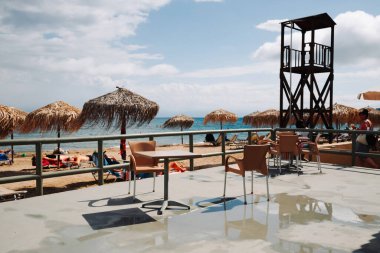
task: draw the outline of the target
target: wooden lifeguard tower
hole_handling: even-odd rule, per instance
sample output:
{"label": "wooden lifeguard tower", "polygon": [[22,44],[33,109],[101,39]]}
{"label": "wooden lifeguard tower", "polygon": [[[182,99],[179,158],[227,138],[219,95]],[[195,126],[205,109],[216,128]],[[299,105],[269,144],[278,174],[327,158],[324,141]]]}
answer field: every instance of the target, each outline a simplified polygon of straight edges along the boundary
{"label": "wooden lifeguard tower", "polygon": [[[333,88],[334,70],[333,66],[334,60],[334,27],[336,24],[327,13],[286,21],[281,23],[281,50],[280,85],[280,127],[286,127],[292,116],[297,120],[302,120],[307,123],[310,128],[314,128],[318,121],[321,119],[327,129],[332,129]],[[285,29],[290,29],[290,35],[285,36]],[[317,37],[325,43],[325,44],[315,42]],[[319,31],[326,28],[330,28],[330,35],[327,30]],[[307,106],[307,99],[309,102]]]}

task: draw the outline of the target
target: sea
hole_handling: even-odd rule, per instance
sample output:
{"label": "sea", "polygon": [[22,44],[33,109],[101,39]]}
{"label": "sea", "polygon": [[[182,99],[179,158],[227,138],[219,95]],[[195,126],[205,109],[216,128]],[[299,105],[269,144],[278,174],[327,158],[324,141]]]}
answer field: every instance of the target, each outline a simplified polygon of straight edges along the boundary
{"label": "sea", "polygon": [[[148,124],[143,125],[139,127],[135,126],[129,127],[125,130],[127,134],[138,134],[180,131],[180,128],[163,128],[162,126],[169,117],[156,117]],[[72,133],[61,132],[61,137],[88,137],[110,135],[116,135],[120,134],[120,128],[115,128],[107,129],[101,126],[94,126],[84,125],[79,131]],[[209,123],[206,125],[203,124],[204,117],[194,118],[194,123],[191,128],[183,130],[186,131],[209,130],[220,130],[220,123],[214,124]],[[57,132],[35,132],[24,134],[14,132],[14,139],[43,138],[53,138],[57,137]],[[97,149],[97,142],[79,142],[77,143],[62,143],[61,148],[65,150],[84,149]],[[155,138],[158,145],[170,145],[181,144],[181,136],[172,136],[170,137],[163,137]],[[227,123],[223,124],[223,129],[240,129],[251,128],[243,123],[240,117],[236,123]],[[15,152],[21,152],[34,151],[35,147],[32,145],[24,145],[15,147],[14,146]],[[119,140],[113,141],[105,141],[104,144],[105,148],[115,147],[119,147]],[[205,135],[194,135],[194,143],[200,142],[204,142]],[[43,150],[52,150],[58,147],[54,144],[43,145]],[[238,133],[238,138],[243,139],[247,138],[247,133]],[[189,139],[185,135],[183,139],[184,144],[188,143]],[[227,134],[227,138],[232,137],[233,133]],[[7,146],[5,147],[0,147],[0,149],[5,149],[10,148]],[[215,133],[215,138],[218,136]],[[262,134],[266,134],[264,131]],[[7,138],[10,139],[9,135]]]}

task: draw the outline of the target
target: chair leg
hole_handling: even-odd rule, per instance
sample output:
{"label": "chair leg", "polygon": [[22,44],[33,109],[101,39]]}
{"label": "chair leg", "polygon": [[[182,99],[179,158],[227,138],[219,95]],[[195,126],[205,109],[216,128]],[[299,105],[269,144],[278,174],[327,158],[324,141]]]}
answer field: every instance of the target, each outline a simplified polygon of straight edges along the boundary
{"label": "chair leg", "polygon": [[243,175],[243,182],[244,196],[244,203],[246,206],[247,203],[246,198],[246,194],[245,179],[245,175]]}
{"label": "chair leg", "polygon": [[155,184],[156,176],[156,172],[154,172],[153,175],[153,192],[155,192]]}
{"label": "chair leg", "polygon": [[279,161],[277,165],[278,165],[278,169],[280,174],[281,174],[281,168],[282,158],[280,153],[278,160],[279,158]]}
{"label": "chair leg", "polygon": [[299,161],[299,156],[296,156],[296,165],[298,177],[300,174]]}
{"label": "chair leg", "polygon": [[253,169],[251,172],[251,194],[253,194]]}
{"label": "chair leg", "polygon": [[320,162],[320,156],[318,155],[315,157],[317,158],[318,168],[320,173],[322,173],[322,170]]}
{"label": "chair leg", "polygon": [[135,200],[136,186],[136,174],[135,172],[134,179],[134,185],[133,196],[133,200]]}
{"label": "chair leg", "polygon": [[128,194],[130,194],[131,184],[131,176],[132,172],[130,169],[129,174],[129,181]]}
{"label": "chair leg", "polygon": [[269,185],[268,181],[269,175],[267,175],[266,178],[267,192],[267,201],[269,201]]}
{"label": "chair leg", "polygon": [[225,171],[224,186],[223,198],[225,198],[226,192],[226,185],[227,175],[227,171]]}
{"label": "chair leg", "polygon": [[110,174],[111,174],[108,170],[107,173],[107,174],[104,180],[107,180]]}

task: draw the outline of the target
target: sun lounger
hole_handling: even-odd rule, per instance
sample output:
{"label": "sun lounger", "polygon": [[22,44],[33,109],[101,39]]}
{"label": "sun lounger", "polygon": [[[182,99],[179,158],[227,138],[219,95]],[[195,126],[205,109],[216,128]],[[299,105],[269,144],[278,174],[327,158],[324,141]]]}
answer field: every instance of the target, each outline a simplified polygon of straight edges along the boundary
{"label": "sun lounger", "polygon": [[3,153],[0,153],[0,165],[5,165],[3,164],[10,165],[12,164],[12,161],[8,158],[7,154]]}
{"label": "sun lounger", "polygon": [[[107,170],[105,180],[107,180],[110,175],[113,175],[115,178],[115,180],[121,180],[125,181],[126,179],[126,171],[125,173],[124,169],[115,169],[111,170]],[[115,158],[111,158],[104,154],[103,165],[105,166],[115,164],[121,164]],[[98,167],[99,163],[98,158],[98,153],[96,152],[95,151],[92,155],[92,159],[93,165],[94,167]],[[92,174],[95,180],[96,182],[97,180],[97,172],[93,172]]]}

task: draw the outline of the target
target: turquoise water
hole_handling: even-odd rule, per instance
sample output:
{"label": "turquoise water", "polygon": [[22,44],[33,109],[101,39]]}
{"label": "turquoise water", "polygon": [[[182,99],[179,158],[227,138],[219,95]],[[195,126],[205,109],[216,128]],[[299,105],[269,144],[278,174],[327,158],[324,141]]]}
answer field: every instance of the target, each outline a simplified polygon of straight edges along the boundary
{"label": "turquoise water", "polygon": [[[160,126],[169,118],[165,117],[153,119],[150,123],[139,127],[131,127],[127,128],[127,134],[146,133],[171,132],[176,131],[180,131],[180,129],[165,129]],[[108,130],[100,126],[91,127],[84,125],[79,131],[70,134],[66,133],[61,133],[61,137],[83,137],[90,136],[111,135],[120,134],[120,129],[116,129],[112,128]],[[203,118],[194,118],[194,123],[192,127],[186,130],[192,131],[203,130],[220,130],[220,124],[211,124],[203,125]],[[41,133],[39,132],[33,132],[35,133],[24,134],[14,133],[14,139],[39,138],[45,138],[56,137],[58,133],[52,132]],[[68,150],[86,148],[90,148],[97,149],[97,142],[86,142],[84,143],[64,143],[60,145],[64,150]],[[158,145],[162,145],[181,144],[181,136],[174,136],[172,137],[162,137],[154,139],[158,142]],[[250,127],[242,123],[242,118],[239,118],[237,122],[232,124],[227,123],[223,125],[223,129],[235,129],[250,128]],[[23,151],[30,151],[34,150],[34,146],[19,146],[15,147],[16,152]],[[114,147],[119,145],[119,141],[105,141],[105,147]],[[204,141],[204,135],[194,135],[194,141],[195,143]],[[53,150],[57,145],[44,145],[43,150]],[[237,138],[247,138],[247,133],[239,133]],[[188,143],[188,138],[184,135],[184,143]],[[231,137],[233,133],[231,133],[226,136]],[[1,147],[0,149],[7,148],[5,147]]]}

